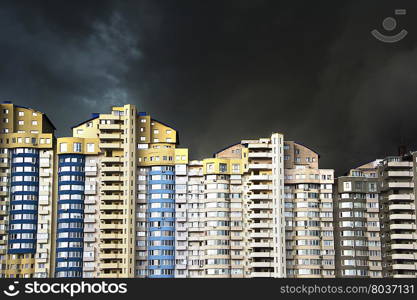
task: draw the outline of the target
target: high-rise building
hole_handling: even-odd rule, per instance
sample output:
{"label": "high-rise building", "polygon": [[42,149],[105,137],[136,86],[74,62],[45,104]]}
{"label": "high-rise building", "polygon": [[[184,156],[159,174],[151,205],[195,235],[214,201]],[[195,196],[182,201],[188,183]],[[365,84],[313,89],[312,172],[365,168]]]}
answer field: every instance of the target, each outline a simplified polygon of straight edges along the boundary
{"label": "high-rise building", "polygon": [[249,277],[286,277],[285,222],[284,211],[284,137],[281,133],[273,133],[270,138],[263,138],[256,140],[243,140],[242,143],[247,150],[247,168],[245,171],[244,195],[245,203],[248,207],[245,227],[248,232],[248,244],[247,255],[249,262]]}
{"label": "high-rise building", "polygon": [[380,194],[381,224],[382,232],[381,236],[382,246],[382,267],[383,277],[392,277],[396,278],[407,277],[417,277],[417,257],[416,204],[416,194],[415,190],[417,177],[417,152],[413,152],[397,156],[388,157],[383,160],[378,169],[380,180]]}
{"label": "high-rise building", "polygon": [[216,152],[213,157],[189,161],[188,149],[178,147],[178,134],[176,130],[129,105],[111,107],[110,113],[96,113],[89,119],[73,127],[71,137],[55,138],[53,125],[44,113],[4,102],[0,109],[0,278],[56,277],[61,278],[196,278],[312,277],[317,278],[346,277],[417,277],[416,199],[415,195],[417,152],[390,157],[357,167],[335,181],[334,170],[319,168],[319,154],[302,144],[286,140],[282,133],[273,133],[270,137],[245,140]]}
{"label": "high-rise building", "polygon": [[334,230],[333,203],[334,170],[328,169],[319,169],[319,155],[314,151],[300,144],[290,141],[285,141],[284,148],[285,199],[286,239],[286,254],[287,276],[298,278],[306,277],[325,278],[335,277],[335,251],[333,231]]}
{"label": "high-rise building", "polygon": [[376,160],[351,170],[344,176],[337,178],[337,183],[335,191],[335,201],[334,205],[335,219],[336,265],[337,273],[337,277],[366,277],[375,278],[382,277],[381,228],[379,217],[380,213],[379,200],[379,190],[378,167],[380,160]]}
{"label": "high-rise building", "polygon": [[58,138],[59,169],[57,248],[56,277],[88,277],[117,278],[141,276],[154,277],[174,277],[175,263],[175,191],[176,167],[179,172],[188,162],[188,149],[176,149],[177,133],[174,129],[152,118],[145,113],[138,112],[133,104],[120,107],[113,107],[110,114],[93,114],[92,118],[78,125],[73,128],[73,138]]}
{"label": "high-rise building", "polygon": [[57,164],[54,153],[55,144],[54,127],[45,114],[35,110],[6,102],[0,105],[1,120],[0,125],[0,261],[0,277],[13,278],[52,277],[54,248],[55,242],[53,238],[55,217],[55,185],[54,176],[56,172]]}
{"label": "high-rise building", "polygon": [[299,144],[284,141],[283,134],[274,134],[269,138],[263,138],[256,140],[245,140],[215,153],[214,158],[191,162],[188,166],[187,178],[183,178],[187,185],[187,193],[183,201],[178,198],[177,209],[177,255],[176,276],[181,277],[287,277],[335,277],[335,261],[334,256],[332,191],[334,179],[333,170],[318,169],[318,154]]}

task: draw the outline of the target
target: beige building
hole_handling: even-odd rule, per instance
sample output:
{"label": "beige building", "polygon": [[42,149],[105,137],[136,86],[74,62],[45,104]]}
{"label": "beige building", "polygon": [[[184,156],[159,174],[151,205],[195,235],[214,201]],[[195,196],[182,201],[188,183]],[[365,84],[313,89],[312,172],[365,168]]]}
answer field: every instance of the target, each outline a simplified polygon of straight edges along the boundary
{"label": "beige building", "polygon": [[286,248],[287,277],[304,278],[324,278],[335,277],[335,256],[333,231],[334,227],[333,212],[333,195],[334,171],[327,169],[318,169],[319,155],[310,149],[298,143],[286,141],[284,146],[285,176],[285,192]]}
{"label": "beige building", "polygon": [[416,215],[416,191],[415,193],[416,181],[417,153],[413,152],[399,156],[388,157],[382,161],[378,169],[380,180],[380,196],[381,216],[382,238],[382,249],[383,277],[392,277],[396,278],[409,277],[417,277],[417,246]]}
{"label": "beige building", "polygon": [[269,278],[394,277],[417,277],[416,191],[417,151],[372,162],[351,170],[335,182],[333,169],[320,169],[318,153],[299,143],[285,140],[283,134],[273,133],[270,137],[244,140],[219,151],[211,158],[189,161],[187,149],[178,148],[178,134],[176,130],[129,105],[112,107],[109,113],[93,114],[92,118],[73,127],[72,136],[55,139],[53,125],[42,112],[8,103],[2,103],[0,114],[0,278],[130,278],[248,278],[265,277]]}
{"label": "beige building", "polygon": [[380,220],[378,168],[379,159],[351,170],[344,176],[337,178],[334,207],[335,217],[336,266],[337,272],[337,277],[350,277],[355,278],[360,277],[377,278],[382,277],[381,228]]}

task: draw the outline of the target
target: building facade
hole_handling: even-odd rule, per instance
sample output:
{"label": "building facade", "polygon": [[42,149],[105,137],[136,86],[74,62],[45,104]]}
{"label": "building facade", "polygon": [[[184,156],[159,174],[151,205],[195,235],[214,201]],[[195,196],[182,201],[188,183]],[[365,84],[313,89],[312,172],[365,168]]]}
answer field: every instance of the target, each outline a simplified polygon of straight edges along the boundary
{"label": "building facade", "polygon": [[336,266],[339,277],[357,277],[378,278],[382,277],[381,230],[379,196],[380,191],[378,173],[378,166],[381,160],[377,160],[351,170],[344,176],[337,178],[337,183],[335,191],[335,197],[336,201],[334,206],[335,216]]}
{"label": "building facade", "polygon": [[346,175],[335,179],[334,170],[319,168],[319,154],[302,144],[286,140],[282,133],[274,133],[267,138],[247,139],[216,152],[213,157],[190,161],[188,149],[179,147],[178,133],[175,129],[138,110],[134,105],[114,106],[109,113],[95,113],[87,120],[73,127],[71,137],[54,138],[54,127],[44,113],[4,102],[1,106],[0,137],[0,278],[217,278],[252,278],[413,277],[417,277],[416,211],[415,196],[417,153],[410,153],[375,161],[351,170]]}
{"label": "building facade", "polygon": [[330,278],[335,277],[335,249],[334,240],[333,195],[334,171],[329,169],[319,169],[319,155],[314,151],[300,144],[289,141],[284,144],[285,178],[285,192],[286,250],[287,277],[300,278]]}
{"label": "building facade", "polygon": [[415,190],[416,182],[417,152],[392,157],[388,157],[382,161],[378,168],[380,180],[380,187],[381,225],[382,229],[381,233],[382,251],[382,271],[384,277],[392,277],[396,278],[409,277],[417,277],[417,252],[416,209],[416,194]]}
{"label": "building facade", "polygon": [[4,102],[0,107],[1,118],[0,137],[0,172],[1,176],[0,189],[0,277],[7,278],[15,278],[52,277],[54,266],[54,248],[55,242],[54,236],[55,208],[55,181],[53,180],[57,165],[54,148],[55,147],[54,126],[44,114],[38,111]]}

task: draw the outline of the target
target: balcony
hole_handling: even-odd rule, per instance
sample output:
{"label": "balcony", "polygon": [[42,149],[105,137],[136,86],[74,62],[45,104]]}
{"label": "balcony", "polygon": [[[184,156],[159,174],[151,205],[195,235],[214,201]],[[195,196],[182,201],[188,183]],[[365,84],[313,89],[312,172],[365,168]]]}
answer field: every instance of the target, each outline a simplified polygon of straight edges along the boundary
{"label": "balcony", "polygon": [[101,187],[101,191],[105,192],[112,191],[123,191],[123,186],[121,185],[105,185]]}
{"label": "balcony", "polygon": [[392,204],[388,206],[388,209],[391,210],[415,210],[415,205],[413,204]]}
{"label": "balcony", "polygon": [[126,247],[126,245],[122,244],[104,243],[100,243],[100,249],[122,249]]}
{"label": "balcony", "polygon": [[268,213],[253,213],[249,215],[249,218],[252,219],[272,219],[273,217],[273,215]]}
{"label": "balcony", "polygon": [[188,172],[188,176],[203,176],[203,172],[201,171],[191,170]]}
{"label": "balcony", "polygon": [[389,214],[389,219],[392,220],[415,220],[415,216],[414,216],[411,214],[391,214],[390,216]]}
{"label": "balcony", "polygon": [[271,228],[272,228],[272,223],[266,222],[262,222],[258,223],[250,223],[249,228],[254,229]]}
{"label": "balcony", "polygon": [[249,175],[249,180],[252,181],[270,181],[272,180],[272,176],[270,175],[251,175],[250,177]]}
{"label": "balcony", "polygon": [[415,265],[410,263],[411,264],[393,264],[392,267],[393,270],[415,270],[417,269]]}
{"label": "balcony", "polygon": [[96,240],[96,238],[94,237],[90,237],[86,236],[88,237],[84,237],[84,242],[95,242]]}
{"label": "balcony", "polygon": [[250,255],[251,258],[266,258],[273,257],[273,255],[269,252],[251,252]]}
{"label": "balcony", "polygon": [[249,143],[248,146],[249,150],[250,148],[257,149],[267,149],[272,148],[272,145],[269,143]]}
{"label": "balcony", "polygon": [[403,168],[408,167],[412,167],[412,164],[414,163],[407,161],[391,161],[384,164],[390,167],[401,167]]}
{"label": "balcony", "polygon": [[249,209],[253,210],[260,209],[272,209],[272,205],[270,204],[250,204],[249,207]]}
{"label": "balcony", "polygon": [[85,194],[88,195],[94,195],[98,192],[97,191],[96,189],[87,189],[89,190],[85,190]]}
{"label": "balcony", "polygon": [[108,140],[121,139],[121,134],[119,133],[100,133],[99,135],[99,139],[104,140]]}
{"label": "balcony", "polygon": [[104,211],[111,210],[122,210],[124,206],[123,205],[119,205],[113,204],[115,205],[100,205],[100,210]]}
{"label": "balcony", "polygon": [[39,174],[41,178],[42,177],[50,177],[51,175],[50,171],[49,170],[47,171],[40,170]]}
{"label": "balcony", "polygon": [[254,233],[250,233],[250,238],[273,238],[272,233],[268,232],[252,232]]}
{"label": "balcony", "polygon": [[119,263],[101,263],[100,265],[100,269],[104,270],[105,269],[119,269],[123,267],[123,265]]}
{"label": "balcony", "polygon": [[100,217],[101,220],[122,220],[126,219],[126,216],[121,214],[101,214]]}
{"label": "balcony", "polygon": [[412,177],[413,175],[414,174],[410,171],[388,171],[388,176],[391,177]]}
{"label": "balcony", "polygon": [[271,185],[260,184],[256,184],[258,185],[253,185],[249,186],[249,190],[252,191],[269,190],[273,189]]}
{"label": "balcony", "polygon": [[122,224],[100,224],[100,229],[105,230],[121,230],[125,228],[126,227]]}
{"label": "balcony", "polygon": [[254,243],[250,243],[250,248],[273,248],[273,243],[271,242],[252,242]]}
{"label": "balcony", "polygon": [[390,224],[389,227],[390,225],[390,230],[415,230],[416,228],[416,224]]}
{"label": "balcony", "polygon": [[255,268],[271,268],[273,267],[273,263],[269,262],[251,262],[250,265],[250,267]]}
{"label": "balcony", "polygon": [[99,129],[104,130],[121,130],[121,124],[99,124]]}
{"label": "balcony", "polygon": [[416,240],[416,234],[391,234],[391,240]]}
{"label": "balcony", "polygon": [[417,245],[412,244],[414,243],[408,244],[396,244],[394,243],[389,247],[393,250],[417,250]]}
{"label": "balcony", "polygon": [[101,260],[108,259],[121,259],[126,258],[126,254],[112,253],[102,253],[100,254],[100,258]]}
{"label": "balcony", "polygon": [[248,157],[251,158],[272,158],[272,153],[266,152],[250,152],[249,154],[248,152]]}
{"label": "balcony", "polygon": [[[103,170],[101,171],[105,173],[106,172],[123,172],[123,168],[118,166],[115,166],[111,167],[104,167],[100,170]],[[106,176],[103,176],[103,180],[104,178]]]}
{"label": "balcony", "polygon": [[123,144],[118,142],[114,143],[101,143],[99,144],[99,148],[104,149],[121,149],[123,148]]}
{"label": "balcony", "polygon": [[121,195],[101,195],[100,198],[103,201],[119,201],[123,199]]}
{"label": "balcony", "polygon": [[414,183],[408,182],[389,182],[388,185],[389,188],[414,188]]}
{"label": "balcony", "polygon": [[115,182],[119,181],[123,181],[122,176],[103,176],[101,181],[104,182],[111,182],[111,181]]}
{"label": "balcony", "polygon": [[249,169],[253,169],[257,170],[262,169],[268,169],[268,170],[272,169],[272,164],[249,164]]}
{"label": "balcony", "polygon": [[251,272],[251,277],[256,278],[270,278],[274,277],[274,273],[272,272]]}
{"label": "balcony", "polygon": [[103,157],[102,159],[101,157],[101,162],[106,163],[112,162],[111,163],[117,162],[121,162],[121,157]]}
{"label": "balcony", "polygon": [[412,194],[391,194],[393,195],[389,195],[388,198],[389,201],[398,200],[414,200],[414,195]]}
{"label": "balcony", "polygon": [[249,199],[252,200],[272,200],[272,194],[253,194],[249,196]]}
{"label": "balcony", "polygon": [[391,258],[393,259],[391,260],[413,260],[417,259],[417,255],[416,258],[414,254],[392,254]]}
{"label": "balcony", "polygon": [[124,235],[123,234],[109,233],[104,233],[100,234],[100,239],[108,239],[112,240],[117,239],[123,239]]}
{"label": "balcony", "polygon": [[94,208],[85,208],[84,211],[85,214],[94,214],[96,213],[96,209]]}

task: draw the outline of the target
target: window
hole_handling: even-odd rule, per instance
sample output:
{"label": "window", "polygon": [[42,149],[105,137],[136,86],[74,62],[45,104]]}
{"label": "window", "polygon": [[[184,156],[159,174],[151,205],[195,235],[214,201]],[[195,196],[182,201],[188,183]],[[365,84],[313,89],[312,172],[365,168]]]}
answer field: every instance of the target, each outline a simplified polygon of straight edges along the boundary
{"label": "window", "polygon": [[18,116],[24,116],[24,112],[23,111],[19,111],[18,114]]}
{"label": "window", "polygon": [[343,186],[345,191],[351,191],[352,189],[352,187],[351,182],[344,182]]}
{"label": "window", "polygon": [[32,124],[33,126],[37,126],[38,125],[38,121],[34,120],[33,119]]}
{"label": "window", "polygon": [[76,152],[82,152],[82,148],[81,143],[74,143],[73,146],[73,151]]}
{"label": "window", "polygon": [[220,172],[227,172],[227,164],[221,163],[220,162],[219,167]]}
{"label": "window", "polygon": [[23,120],[19,120],[18,123],[18,125],[24,125],[24,121]]}
{"label": "window", "polygon": [[68,151],[67,147],[67,143],[60,143],[60,152],[67,152]]}
{"label": "window", "polygon": [[91,143],[88,143],[87,146],[87,152],[94,152],[95,150],[95,146],[94,148],[95,145]]}
{"label": "window", "polygon": [[214,170],[214,163],[211,163],[207,164],[207,172],[213,172]]}
{"label": "window", "polygon": [[240,165],[238,164],[233,164],[232,169],[233,167],[233,173],[239,173],[240,171]]}

